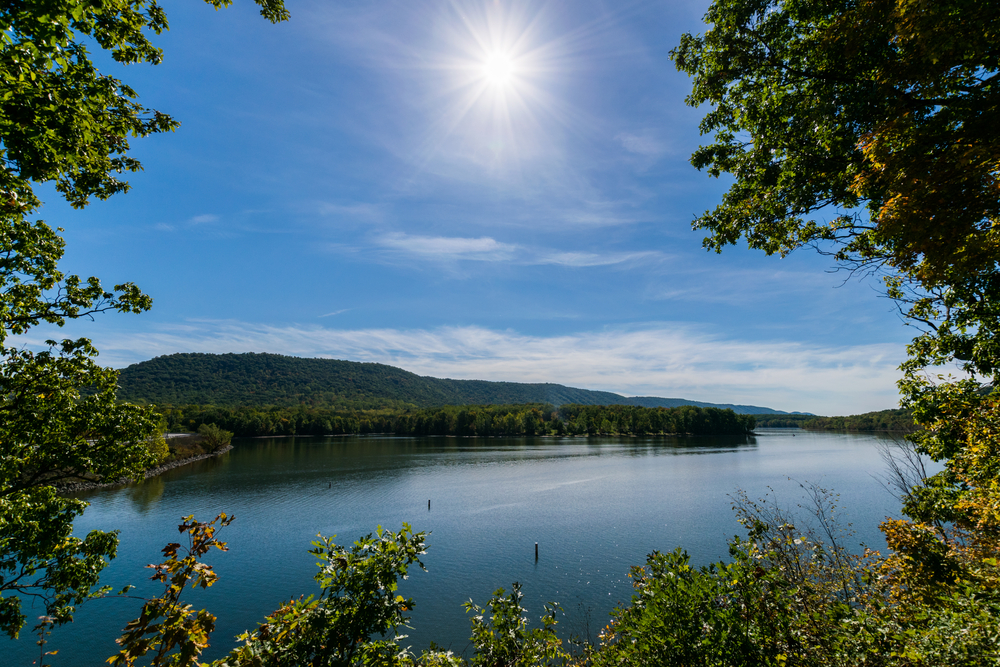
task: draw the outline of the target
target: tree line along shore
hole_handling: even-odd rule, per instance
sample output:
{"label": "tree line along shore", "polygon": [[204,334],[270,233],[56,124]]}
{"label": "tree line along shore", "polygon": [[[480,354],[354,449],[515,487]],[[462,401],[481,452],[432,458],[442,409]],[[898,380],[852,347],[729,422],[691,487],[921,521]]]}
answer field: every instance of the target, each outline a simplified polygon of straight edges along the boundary
{"label": "tree line along shore", "polygon": [[387,409],[362,411],[315,408],[259,407],[222,407],[194,405],[157,407],[163,415],[163,426],[170,431],[193,431],[208,423],[231,432],[238,437],[309,435],[316,436],[379,433],[390,433],[403,436],[448,436],[647,435],[685,434],[698,435],[741,435],[751,433],[757,423],[753,416],[737,414],[731,410],[685,406],[674,408],[648,408],[620,405],[611,406],[529,404],[456,406],[396,411]]}
{"label": "tree line along shore", "polygon": [[824,417],[820,416],[792,414],[784,415],[756,415],[756,425],[761,428],[796,427],[808,430],[823,430],[867,432],[912,433],[918,429],[911,410],[902,409],[891,409],[864,413],[859,415]]}
{"label": "tree line along shore", "polygon": [[[683,435],[700,436],[751,435],[756,427],[908,433],[915,430],[909,410],[889,410],[846,417],[818,417],[806,415],[745,415],[726,409],[685,406],[674,408],[650,408],[620,405],[611,406],[530,404],[514,405],[444,406],[437,408],[397,411],[387,409],[364,411],[310,408],[268,407],[167,406],[159,408],[161,430],[174,434],[166,439],[161,433],[147,442],[153,464],[145,470],[145,477],[155,476],[167,470],[231,450],[231,437],[268,437],[391,434],[401,436],[502,437],[541,436],[652,436]],[[59,485],[62,491],[109,487],[134,481],[130,478],[103,479],[91,473],[72,483]]]}
{"label": "tree line along shore", "polygon": [[351,435],[356,434],[387,433],[403,436],[497,436],[676,435],[741,435],[751,433],[754,428],[796,427],[811,430],[840,430],[864,432],[912,432],[915,428],[911,414],[905,410],[888,410],[844,417],[818,417],[810,415],[742,415],[731,410],[685,406],[674,408],[648,408],[633,406],[554,405],[540,403],[519,405],[472,405],[400,410],[385,409],[363,410],[305,407],[225,407],[206,405],[163,406],[158,408],[163,415],[165,428],[170,431],[194,431],[203,425],[213,425],[231,432],[238,437]]}
{"label": "tree line along shore", "polygon": [[[674,435],[712,436],[752,434],[755,427],[854,431],[913,432],[912,416],[906,410],[889,410],[846,417],[818,417],[806,415],[743,415],[730,409],[690,406],[659,408],[617,405],[612,406],[530,404],[522,405],[453,406],[397,412],[387,409],[364,411],[310,408],[266,407],[167,406],[160,408],[162,431],[172,433],[172,437],[156,436],[146,443],[154,463],[144,472],[147,478],[189,463],[230,451],[232,437],[268,437],[388,434],[407,436],[498,437],[539,436],[641,436]],[[78,481],[58,485],[63,492],[116,486],[134,481],[131,477],[109,480],[85,473]]]}

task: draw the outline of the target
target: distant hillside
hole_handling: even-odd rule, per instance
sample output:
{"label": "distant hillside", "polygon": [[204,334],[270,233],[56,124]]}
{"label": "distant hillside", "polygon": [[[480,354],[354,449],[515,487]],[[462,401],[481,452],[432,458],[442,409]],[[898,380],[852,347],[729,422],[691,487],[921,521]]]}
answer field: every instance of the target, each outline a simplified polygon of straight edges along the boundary
{"label": "distant hillside", "polygon": [[909,410],[899,409],[891,409],[849,416],[831,417],[820,417],[807,420],[801,424],[802,428],[812,430],[844,430],[848,431],[912,433],[920,428],[914,423],[913,415]]}
{"label": "distant hillside", "polygon": [[755,427],[764,428],[806,428],[805,423],[813,420],[825,418],[818,418],[814,415],[799,413],[792,413],[790,414],[778,414],[766,415],[768,414],[755,415],[756,419]]}
{"label": "distant hillside", "polygon": [[809,413],[794,412],[789,413],[758,406],[729,404],[723,404],[709,403],[683,399],[673,398],[645,397],[623,397],[623,404],[645,407],[678,407],[683,406],[712,407],[724,409],[731,409],[738,414],[745,414],[764,415],[769,414],[784,415],[788,414],[813,416]]}
{"label": "distant hillside", "polygon": [[536,403],[594,405],[634,405],[644,407],[675,407],[684,405],[729,408],[740,414],[786,414],[779,411],[757,406],[725,405],[671,398],[641,397],[629,398],[614,393],[581,389],[547,383],[539,384],[442,379],[422,376],[389,365],[326,359],[310,359],[263,353],[221,354],[182,353],[158,357],[132,365],[121,371],[119,397],[125,400],[174,405],[341,407],[355,409],[378,408],[433,407],[447,405],[504,405]]}

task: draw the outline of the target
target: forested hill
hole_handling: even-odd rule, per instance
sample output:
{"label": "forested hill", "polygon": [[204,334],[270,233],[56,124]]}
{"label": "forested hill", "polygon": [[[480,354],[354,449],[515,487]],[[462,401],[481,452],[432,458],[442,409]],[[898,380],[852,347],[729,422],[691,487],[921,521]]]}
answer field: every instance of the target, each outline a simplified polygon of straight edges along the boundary
{"label": "forested hill", "polygon": [[263,353],[221,354],[182,353],[158,357],[132,365],[121,371],[119,399],[173,405],[260,406],[292,406],[335,407],[357,409],[380,408],[431,407],[447,405],[502,405],[535,403],[593,405],[633,405],[645,407],[674,407],[683,405],[729,408],[740,414],[784,414],[772,409],[754,406],[722,405],[671,398],[641,397],[629,398],[611,392],[593,391],[549,383],[539,384],[443,379],[421,376],[389,365],[326,359],[310,359]]}
{"label": "forested hill", "polygon": [[711,407],[723,409],[731,409],[738,414],[765,414],[788,415],[786,414],[814,416],[810,413],[794,412],[790,413],[757,406],[730,404],[709,403],[677,398],[643,397],[623,397],[620,404],[651,408],[660,407],[673,408],[671,407],[691,406],[707,408]]}

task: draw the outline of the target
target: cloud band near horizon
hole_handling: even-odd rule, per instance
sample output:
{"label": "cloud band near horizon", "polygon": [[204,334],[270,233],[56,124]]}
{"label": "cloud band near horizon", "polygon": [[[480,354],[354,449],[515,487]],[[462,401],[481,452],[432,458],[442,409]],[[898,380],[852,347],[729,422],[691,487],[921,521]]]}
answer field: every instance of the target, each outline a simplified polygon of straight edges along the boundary
{"label": "cloud band near horizon", "polygon": [[[779,340],[747,341],[721,336],[701,327],[665,323],[546,336],[472,326],[453,326],[424,329],[367,328],[350,330],[310,326],[279,326],[230,321],[201,320],[130,333],[124,331],[88,332],[101,352],[100,362],[119,367],[157,356],[183,352],[268,352],[293,356],[333,358],[393,365],[421,375],[446,378],[540,383],[548,382],[627,395],[657,396],[720,403],[745,404],[830,415],[854,414],[893,407],[899,402],[895,385],[905,350],[893,344],[828,347]],[[26,342],[37,346],[48,336],[75,335],[69,331],[52,331]]]}

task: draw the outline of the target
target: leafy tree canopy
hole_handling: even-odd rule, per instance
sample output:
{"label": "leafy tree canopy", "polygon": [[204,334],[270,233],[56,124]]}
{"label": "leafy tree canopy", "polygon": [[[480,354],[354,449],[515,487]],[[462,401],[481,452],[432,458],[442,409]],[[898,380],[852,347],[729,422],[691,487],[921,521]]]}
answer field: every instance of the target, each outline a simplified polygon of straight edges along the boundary
{"label": "leafy tree canopy", "polygon": [[[97,70],[87,49],[95,45],[123,64],[160,62],[162,55],[149,39],[167,28],[165,13],[154,0],[31,0],[0,3],[0,631],[15,638],[26,621],[20,602],[25,595],[42,599],[45,610],[41,626],[71,621],[76,605],[105,591],[97,588],[99,573],[116,551],[117,534],[95,531],[84,538],[71,537],[74,518],[84,510],[86,502],[57,496],[53,483],[86,475],[109,479],[137,476],[154,458],[147,443],[159,424],[151,410],[116,402],[117,374],[96,364],[97,352],[88,339],[49,341],[49,350],[36,353],[11,345],[9,339],[41,323],[58,324],[108,310],[139,313],[150,308],[151,299],[130,282],[106,289],[96,277],[84,279],[58,270],[65,244],[58,231],[39,220],[28,220],[42,205],[34,187],[49,182],[75,208],[129,189],[122,175],[142,168],[128,153],[130,139],[177,128],[177,122],[164,113],[140,106],[137,93],[124,83]],[[275,22],[288,17],[281,0],[256,0],[265,18]],[[230,0],[206,0],[217,9],[230,4]]]}
{"label": "leafy tree canopy", "polygon": [[[104,199],[129,187],[119,174],[141,170],[140,162],[128,155],[129,139],[175,129],[179,124],[167,114],[140,106],[137,93],[123,82],[99,72],[89,56],[87,44],[97,44],[121,64],[160,63],[163,54],[148,38],[168,28],[166,14],[154,0],[33,0],[29,2],[8,2],[0,6],[0,133],[2,139],[0,188],[5,196],[2,205],[12,213],[35,208],[40,203],[31,187],[31,183],[54,182],[58,191],[74,206],[83,207],[92,196]],[[274,23],[289,17],[281,0],[256,0],[263,16]],[[231,5],[231,0],[205,0],[217,8]]]}
{"label": "leafy tree canopy", "polygon": [[914,0],[718,0],[705,15],[711,27],[703,36],[685,34],[672,55],[678,68],[695,77],[689,105],[712,105],[700,126],[703,134],[714,134],[714,143],[696,151],[691,163],[713,175],[733,174],[737,179],[719,206],[698,218],[694,226],[711,231],[705,246],[718,250],[744,236],[751,247],[782,254],[808,243],[840,241],[839,258],[863,262],[884,262],[929,284],[948,279],[955,270],[975,271],[997,262],[999,236],[993,225],[1000,221],[1000,139],[995,130],[1000,124],[1000,5],[984,0],[943,0],[931,3]]}
{"label": "leafy tree canopy", "polygon": [[[745,237],[750,247],[781,254],[811,244],[853,270],[884,271],[888,296],[898,301],[906,319],[922,331],[909,346],[901,388],[905,405],[922,428],[910,437],[918,452],[944,461],[945,470],[930,477],[919,464],[901,479],[906,519],[882,524],[892,552],[877,573],[887,587],[879,596],[878,631],[911,636],[923,647],[900,655],[915,664],[982,664],[991,659],[981,650],[939,661],[925,657],[946,638],[979,634],[983,609],[998,602],[997,521],[1000,498],[996,387],[1000,365],[1000,134],[1000,4],[987,0],[715,0],[706,17],[712,27],[702,36],[685,35],[672,55],[679,69],[693,75],[692,105],[711,105],[700,128],[715,141],[694,153],[691,163],[715,176],[729,173],[736,179],[719,206],[696,219],[694,227],[709,230],[705,246],[716,251]],[[968,375],[961,379],[927,372],[930,368],[954,363]]]}
{"label": "leafy tree canopy", "polygon": [[728,172],[736,179],[718,207],[697,218],[693,226],[710,231],[704,243],[716,251],[745,237],[750,247],[781,255],[808,244],[835,255],[848,269],[886,270],[888,295],[900,303],[909,322],[926,331],[912,345],[905,393],[918,396],[928,387],[912,374],[925,366],[960,361],[969,373],[993,374],[1000,356],[1000,231],[1000,138],[994,128],[1000,126],[1000,5],[986,0],[945,0],[929,3],[912,0],[838,0],[823,2],[764,0],[719,0],[705,16],[711,27],[703,36],[685,35],[672,55],[679,69],[694,76],[690,105],[711,105],[700,127],[715,140],[694,153],[691,163],[716,177]]}

